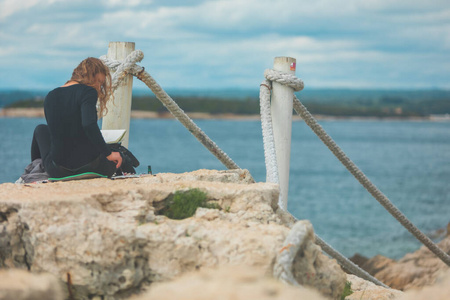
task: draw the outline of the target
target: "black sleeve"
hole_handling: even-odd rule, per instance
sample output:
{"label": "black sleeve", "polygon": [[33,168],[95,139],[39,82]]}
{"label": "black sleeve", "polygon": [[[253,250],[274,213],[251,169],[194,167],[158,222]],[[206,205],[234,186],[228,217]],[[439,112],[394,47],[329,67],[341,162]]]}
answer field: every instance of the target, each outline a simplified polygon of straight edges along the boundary
{"label": "black sleeve", "polygon": [[107,156],[111,155],[111,151],[105,142],[97,123],[97,112],[96,108],[97,98],[97,91],[93,88],[89,88],[87,92],[83,94],[81,101],[81,119],[83,128],[85,133],[88,138],[97,149],[100,152]]}

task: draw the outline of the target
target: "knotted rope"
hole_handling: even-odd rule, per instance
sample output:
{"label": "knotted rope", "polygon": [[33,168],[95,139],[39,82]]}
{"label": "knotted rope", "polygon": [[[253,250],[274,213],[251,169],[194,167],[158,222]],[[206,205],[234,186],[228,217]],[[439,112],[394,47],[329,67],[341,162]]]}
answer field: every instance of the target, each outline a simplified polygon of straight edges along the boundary
{"label": "knotted rope", "polygon": [[148,86],[156,96],[175,118],[183,124],[197,139],[201,143],[229,169],[240,169],[240,167],[224,152],[198,127],[176,103],[146,71],[143,67],[138,66],[134,63],[139,62],[143,59],[144,55],[142,51],[137,50],[129,54],[123,62],[109,59],[105,56],[99,58],[110,68],[116,70],[112,77],[112,86],[115,90],[128,73],[129,74],[134,75]]}
{"label": "knotted rope", "polygon": [[[264,152],[266,168],[266,181],[279,184],[279,177],[276,157],[276,153],[271,114],[270,95],[270,91],[272,88],[272,82],[274,81],[292,88],[298,92],[304,88],[304,82],[293,75],[270,69],[268,69],[263,73],[266,78],[260,85],[260,105],[261,123],[263,135]],[[282,199],[281,194],[278,203],[279,207],[286,211],[287,209],[287,202]]]}
{"label": "knotted rope", "polygon": [[270,81],[272,82],[274,81],[283,85],[289,86],[290,87],[294,89],[294,91],[299,91],[303,90],[304,86],[304,84],[302,80],[291,74],[285,73],[271,69],[266,69],[264,73],[265,78]]}
{"label": "knotted rope", "polygon": [[[445,263],[450,266],[450,256],[441,249],[429,238],[424,234],[411,222],[407,218],[363,173],[346,155],[309,112],[305,106],[301,103],[294,94],[293,104],[294,110],[302,117],[305,122],[339,160],[372,196],[397,220],[424,245]],[[289,82],[293,81],[295,76],[288,74],[283,74],[278,77],[277,72],[265,70],[265,74],[267,79],[275,80],[280,83],[284,81]],[[303,88],[303,83],[299,80],[301,83],[290,85],[296,91]],[[267,151],[272,151],[268,146]],[[274,156],[274,153],[270,155],[270,157]],[[260,101],[268,101],[264,99]],[[263,135],[265,134],[263,127]],[[268,164],[266,161],[266,167]]]}
{"label": "knotted rope", "polygon": [[144,68],[140,66],[136,65],[136,63],[142,61],[144,55],[141,50],[136,50],[131,53],[127,56],[123,62],[115,60],[108,59],[106,55],[100,57],[104,64],[110,68],[114,72],[112,75],[112,81],[111,85],[114,92],[122,81],[126,76],[128,74],[139,74]]}

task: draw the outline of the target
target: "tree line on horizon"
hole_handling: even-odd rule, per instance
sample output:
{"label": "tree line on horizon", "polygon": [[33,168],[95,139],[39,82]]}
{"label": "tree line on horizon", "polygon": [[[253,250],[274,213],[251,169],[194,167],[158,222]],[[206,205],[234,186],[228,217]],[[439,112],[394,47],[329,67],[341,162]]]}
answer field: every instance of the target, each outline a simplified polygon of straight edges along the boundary
{"label": "tree line on horizon", "polygon": [[[381,117],[423,117],[435,114],[450,114],[450,98],[446,97],[439,97],[431,99],[420,98],[416,99],[411,99],[407,97],[396,95],[386,95],[381,97],[369,98],[358,97],[344,101],[331,101],[317,96],[299,97],[312,114],[349,117],[354,116]],[[229,99],[206,97],[181,96],[174,99],[181,108],[186,112],[197,112],[215,114],[226,114],[249,115],[259,114],[260,110],[259,102],[259,98],[233,99]],[[155,96],[133,96],[132,103],[132,110],[152,111],[160,113],[168,111],[163,105]],[[4,107],[21,108],[43,107],[43,98],[38,99],[34,98],[16,101]]]}

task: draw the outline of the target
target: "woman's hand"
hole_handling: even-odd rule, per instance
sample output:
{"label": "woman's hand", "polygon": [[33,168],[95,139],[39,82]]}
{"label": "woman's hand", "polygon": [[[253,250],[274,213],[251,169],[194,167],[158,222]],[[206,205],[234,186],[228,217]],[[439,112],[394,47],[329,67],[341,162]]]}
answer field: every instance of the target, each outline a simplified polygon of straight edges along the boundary
{"label": "woman's hand", "polygon": [[105,158],[109,159],[108,160],[116,163],[116,168],[119,168],[121,166],[122,162],[122,158],[119,152],[111,152],[111,154]]}

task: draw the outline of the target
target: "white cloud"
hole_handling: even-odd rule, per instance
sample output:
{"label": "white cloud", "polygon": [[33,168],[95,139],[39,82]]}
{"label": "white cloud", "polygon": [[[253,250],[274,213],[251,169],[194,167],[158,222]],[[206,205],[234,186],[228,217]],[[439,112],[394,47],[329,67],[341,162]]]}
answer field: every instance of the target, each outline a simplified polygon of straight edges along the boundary
{"label": "white cloud", "polygon": [[40,2],[43,2],[40,0],[25,0],[21,1],[11,0],[3,0],[0,4],[0,20],[11,15],[20,10],[27,9],[28,9],[36,5]]}
{"label": "white cloud", "polygon": [[[439,86],[450,87],[450,78],[445,57],[450,49],[450,5],[445,1],[435,0],[426,2],[417,0],[403,1],[372,0],[364,1],[350,0],[342,2],[327,0],[307,0],[303,1],[285,0],[251,0],[185,1],[103,0],[99,2],[80,0],[67,1],[57,0],[0,0],[0,70],[21,64],[25,67],[57,69],[72,67],[86,56],[99,56],[106,53],[109,41],[135,41],[137,49],[142,49],[147,57],[142,64],[158,73],[166,85],[185,85],[191,87],[210,84],[222,76],[221,84],[232,86],[247,86],[260,79],[265,68],[270,67],[275,56],[295,56],[303,76],[307,76],[314,84],[323,86],[336,84],[363,85],[375,82],[378,77],[379,84],[403,85],[406,77],[420,73],[430,78],[422,80],[430,86],[436,85],[435,78],[439,78]],[[389,82],[381,74],[394,74]],[[0,82],[6,85],[8,78],[1,77]]]}
{"label": "white cloud", "polygon": [[147,0],[146,1],[142,0],[102,0],[101,2],[107,7],[111,7],[115,8],[120,7],[137,7],[144,4],[144,3],[149,4],[153,3],[153,1]]}
{"label": "white cloud", "polygon": [[27,10],[38,5],[43,6],[51,5],[52,4],[57,2],[61,2],[64,0],[19,0],[21,1],[13,0],[3,0],[0,4],[0,20],[1,20],[18,12],[25,10]]}
{"label": "white cloud", "polygon": [[0,56],[6,56],[10,55],[14,53],[15,48],[10,46],[0,46]]}

